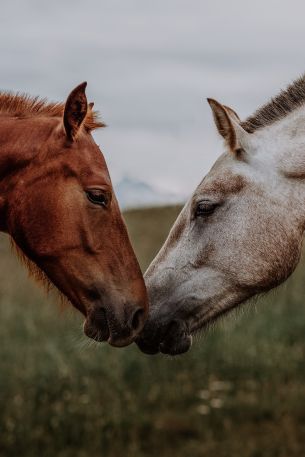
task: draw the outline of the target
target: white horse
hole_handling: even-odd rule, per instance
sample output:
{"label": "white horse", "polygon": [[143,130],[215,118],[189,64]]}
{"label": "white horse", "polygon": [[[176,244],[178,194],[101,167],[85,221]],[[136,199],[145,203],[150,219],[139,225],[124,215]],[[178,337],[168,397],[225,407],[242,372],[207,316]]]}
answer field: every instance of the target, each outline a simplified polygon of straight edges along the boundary
{"label": "white horse", "polygon": [[286,280],[294,270],[299,261],[305,224],[305,74],[243,123],[234,111],[212,99],[208,99],[218,132],[224,139],[225,151],[199,185],[179,215],[164,245],[146,272],[145,278],[150,300],[150,315],[138,345],[146,353],[160,352],[175,354],[187,351],[191,345],[193,334],[217,318],[258,293],[269,290]]}

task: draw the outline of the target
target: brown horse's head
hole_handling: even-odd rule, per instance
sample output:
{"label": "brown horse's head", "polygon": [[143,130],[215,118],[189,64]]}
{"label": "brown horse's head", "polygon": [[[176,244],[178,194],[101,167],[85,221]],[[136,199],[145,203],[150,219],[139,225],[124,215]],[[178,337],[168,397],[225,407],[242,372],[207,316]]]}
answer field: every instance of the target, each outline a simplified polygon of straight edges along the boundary
{"label": "brown horse's head", "polygon": [[106,341],[115,346],[123,346],[131,343],[142,328],[147,312],[147,297],[142,275],[128,237],[127,231],[120,212],[103,155],[91,136],[91,129],[101,126],[92,110],[93,104],[88,105],[85,93],[86,82],[73,89],[64,105],[47,105],[42,102],[23,97],[12,96],[11,111],[13,106],[14,116],[6,114],[0,117],[0,130],[10,154],[6,174],[6,185],[2,192],[5,210],[5,229],[11,236],[18,247],[32,263],[38,267],[69,301],[86,316],[84,327],[86,335],[99,341]]}

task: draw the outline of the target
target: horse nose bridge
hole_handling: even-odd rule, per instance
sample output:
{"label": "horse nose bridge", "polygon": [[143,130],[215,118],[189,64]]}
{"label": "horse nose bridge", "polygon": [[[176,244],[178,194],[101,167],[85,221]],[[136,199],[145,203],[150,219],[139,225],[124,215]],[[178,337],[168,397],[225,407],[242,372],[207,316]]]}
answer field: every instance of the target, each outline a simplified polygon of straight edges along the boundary
{"label": "horse nose bridge", "polygon": [[132,251],[132,256],[117,257],[114,259],[109,259],[107,266],[107,270],[108,274],[107,279],[107,287],[110,293],[117,296],[117,298],[124,296],[126,301],[135,301],[143,302],[147,301],[147,293],[142,273],[136,258]]}
{"label": "horse nose bridge", "polygon": [[133,308],[140,307],[144,309],[145,313],[147,313],[148,307],[148,297],[146,288],[144,280],[141,272],[139,268],[139,271],[128,272],[130,274],[121,279],[113,277],[109,286],[109,302],[118,303],[115,307],[117,315],[124,312],[125,314],[131,312]]}
{"label": "horse nose bridge", "polygon": [[138,302],[130,300],[131,301],[124,301],[120,303],[114,304],[110,304],[106,306],[107,314],[110,320],[113,320],[114,324],[118,327],[122,327],[122,329],[127,328],[129,329],[133,327],[136,316],[140,317],[139,316],[143,314],[143,318],[147,316],[147,308],[146,303]]}
{"label": "horse nose bridge", "polygon": [[163,301],[164,297],[169,297],[175,289],[177,285],[176,273],[176,269],[173,267],[167,267],[163,268],[162,268],[161,264],[152,274],[146,274],[144,278],[145,280],[150,306],[157,302]]}

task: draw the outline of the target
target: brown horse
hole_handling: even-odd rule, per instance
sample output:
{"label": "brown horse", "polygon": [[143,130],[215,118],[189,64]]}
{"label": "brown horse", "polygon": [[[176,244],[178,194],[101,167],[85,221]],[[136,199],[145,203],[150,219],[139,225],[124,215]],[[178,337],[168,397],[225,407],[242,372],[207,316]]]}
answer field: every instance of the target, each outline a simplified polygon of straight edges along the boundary
{"label": "brown horse", "polygon": [[82,83],[71,92],[65,104],[51,104],[37,98],[4,93],[0,93],[0,230],[9,234],[14,244],[25,260],[31,272],[48,284],[52,283],[86,318],[84,328],[86,335],[98,341],[107,341],[114,346],[125,346],[132,342],[142,328],[147,312],[147,296],[141,272],[130,242],[113,190],[106,164],[101,151],[92,138],[91,131],[105,125],[98,120],[97,113],[92,111],[93,103],[88,104],[85,93],[86,83]]}

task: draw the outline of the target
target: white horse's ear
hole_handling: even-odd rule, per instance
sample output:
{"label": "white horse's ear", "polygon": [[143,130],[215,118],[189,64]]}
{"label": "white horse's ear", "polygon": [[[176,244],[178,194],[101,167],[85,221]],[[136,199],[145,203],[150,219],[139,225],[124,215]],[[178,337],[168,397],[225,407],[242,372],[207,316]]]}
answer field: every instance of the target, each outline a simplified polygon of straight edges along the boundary
{"label": "white horse's ear", "polygon": [[223,106],[231,118],[235,119],[239,124],[241,121],[237,113],[231,108],[225,105],[223,105]]}
{"label": "white horse's ear", "polygon": [[228,107],[221,104],[214,99],[208,98],[207,100],[212,110],[213,115],[216,126],[219,133],[224,139],[227,146],[232,153],[235,153],[241,149],[248,150],[251,144],[251,138],[249,133],[244,130],[240,124],[240,120],[236,112],[232,109]]}

